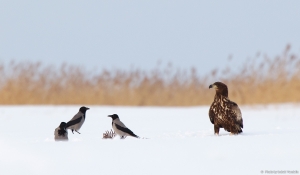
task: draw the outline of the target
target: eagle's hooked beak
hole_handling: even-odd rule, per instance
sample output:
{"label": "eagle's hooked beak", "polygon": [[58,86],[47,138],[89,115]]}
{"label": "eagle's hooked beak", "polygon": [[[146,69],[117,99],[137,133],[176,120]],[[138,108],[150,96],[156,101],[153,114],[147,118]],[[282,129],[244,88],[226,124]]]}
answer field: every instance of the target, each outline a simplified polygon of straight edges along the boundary
{"label": "eagle's hooked beak", "polygon": [[215,84],[211,84],[209,87],[209,89],[214,88],[216,91],[218,89],[216,85]]}

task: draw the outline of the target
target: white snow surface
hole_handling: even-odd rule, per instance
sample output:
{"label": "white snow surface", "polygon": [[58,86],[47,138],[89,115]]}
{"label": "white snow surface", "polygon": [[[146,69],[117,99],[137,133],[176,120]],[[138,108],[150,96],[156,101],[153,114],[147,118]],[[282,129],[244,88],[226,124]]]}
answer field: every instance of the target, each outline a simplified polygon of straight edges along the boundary
{"label": "white snow surface", "polygon": [[[0,175],[14,174],[29,175],[58,175],[62,174],[83,175],[103,174],[110,175],[165,175],[169,174],[176,175],[186,174],[190,175],[227,174],[262,174],[261,171],[294,170],[300,171],[300,104],[282,104],[278,105],[256,106],[241,106],[244,123],[243,134],[232,136],[221,128],[220,136],[215,136],[208,115],[209,106],[165,108],[159,107],[133,107],[87,106],[91,108],[87,113],[86,120],[81,129],[80,134],[69,132],[69,142],[54,142],[54,130],[62,121],[67,122],[76,114],[80,106],[0,106]],[[149,139],[139,139],[128,137],[122,140],[117,137],[113,139],[102,139],[102,134],[107,130],[111,130],[111,119],[106,116],[114,113],[118,114],[122,122],[136,134]]]}

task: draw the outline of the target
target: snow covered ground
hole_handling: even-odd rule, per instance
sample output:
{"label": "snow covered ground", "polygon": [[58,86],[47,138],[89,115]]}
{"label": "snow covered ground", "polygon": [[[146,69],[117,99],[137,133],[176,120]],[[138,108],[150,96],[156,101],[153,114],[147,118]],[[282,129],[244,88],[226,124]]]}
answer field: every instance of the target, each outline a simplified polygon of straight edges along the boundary
{"label": "snow covered ground", "polygon": [[[244,120],[244,132],[237,136],[231,136],[222,129],[219,137],[213,135],[213,126],[208,119],[208,106],[184,108],[132,107],[88,106],[92,109],[87,112],[87,118],[80,131],[82,135],[69,133],[69,142],[55,142],[53,133],[55,128],[63,121],[67,122],[76,114],[80,106],[0,106],[0,175],[14,174],[29,175],[35,174],[39,175],[43,174],[56,175],[60,174],[87,175],[100,174],[115,175],[165,175],[169,174],[176,175],[186,174],[190,175],[227,174],[263,174],[269,174],[265,170],[272,171],[283,170],[281,171],[294,170],[300,171],[300,105],[284,104],[282,105],[256,106],[241,106]],[[120,140],[118,136],[112,140],[101,138],[104,131],[111,129],[111,119],[106,116],[114,113],[118,114],[125,125],[138,135],[150,139],[137,139],[128,137],[124,140]]]}

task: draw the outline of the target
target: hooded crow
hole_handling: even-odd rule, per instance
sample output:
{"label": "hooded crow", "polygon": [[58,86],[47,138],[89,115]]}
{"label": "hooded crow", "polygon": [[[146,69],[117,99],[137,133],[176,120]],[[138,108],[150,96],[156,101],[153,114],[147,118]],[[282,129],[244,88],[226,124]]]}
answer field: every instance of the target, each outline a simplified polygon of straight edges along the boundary
{"label": "hooded crow", "polygon": [[77,133],[81,134],[78,132],[81,127],[83,124],[85,120],[86,115],[86,111],[90,109],[84,106],[80,108],[78,113],[66,124],[66,129],[71,129],[73,134],[75,133],[73,133],[74,129]]}
{"label": "hooded crow", "polygon": [[54,136],[55,141],[67,141],[68,139],[68,133],[66,129],[66,124],[65,122],[61,122],[60,126],[55,129],[54,133],[55,137]]}
{"label": "hooded crow", "polygon": [[112,118],[112,127],[115,132],[115,133],[119,135],[121,139],[125,139],[127,137],[125,136],[130,136],[138,138],[140,137],[136,135],[121,122],[117,114],[112,114],[114,115],[109,115],[107,116]]}

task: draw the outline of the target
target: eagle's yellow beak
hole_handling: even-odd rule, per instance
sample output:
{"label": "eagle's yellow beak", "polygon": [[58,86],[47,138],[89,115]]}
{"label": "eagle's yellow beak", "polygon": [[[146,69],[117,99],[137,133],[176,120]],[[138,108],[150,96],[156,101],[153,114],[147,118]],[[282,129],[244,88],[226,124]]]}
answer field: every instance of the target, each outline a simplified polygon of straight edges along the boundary
{"label": "eagle's yellow beak", "polygon": [[217,86],[213,84],[212,83],[209,87],[210,90],[212,88],[217,89]]}

